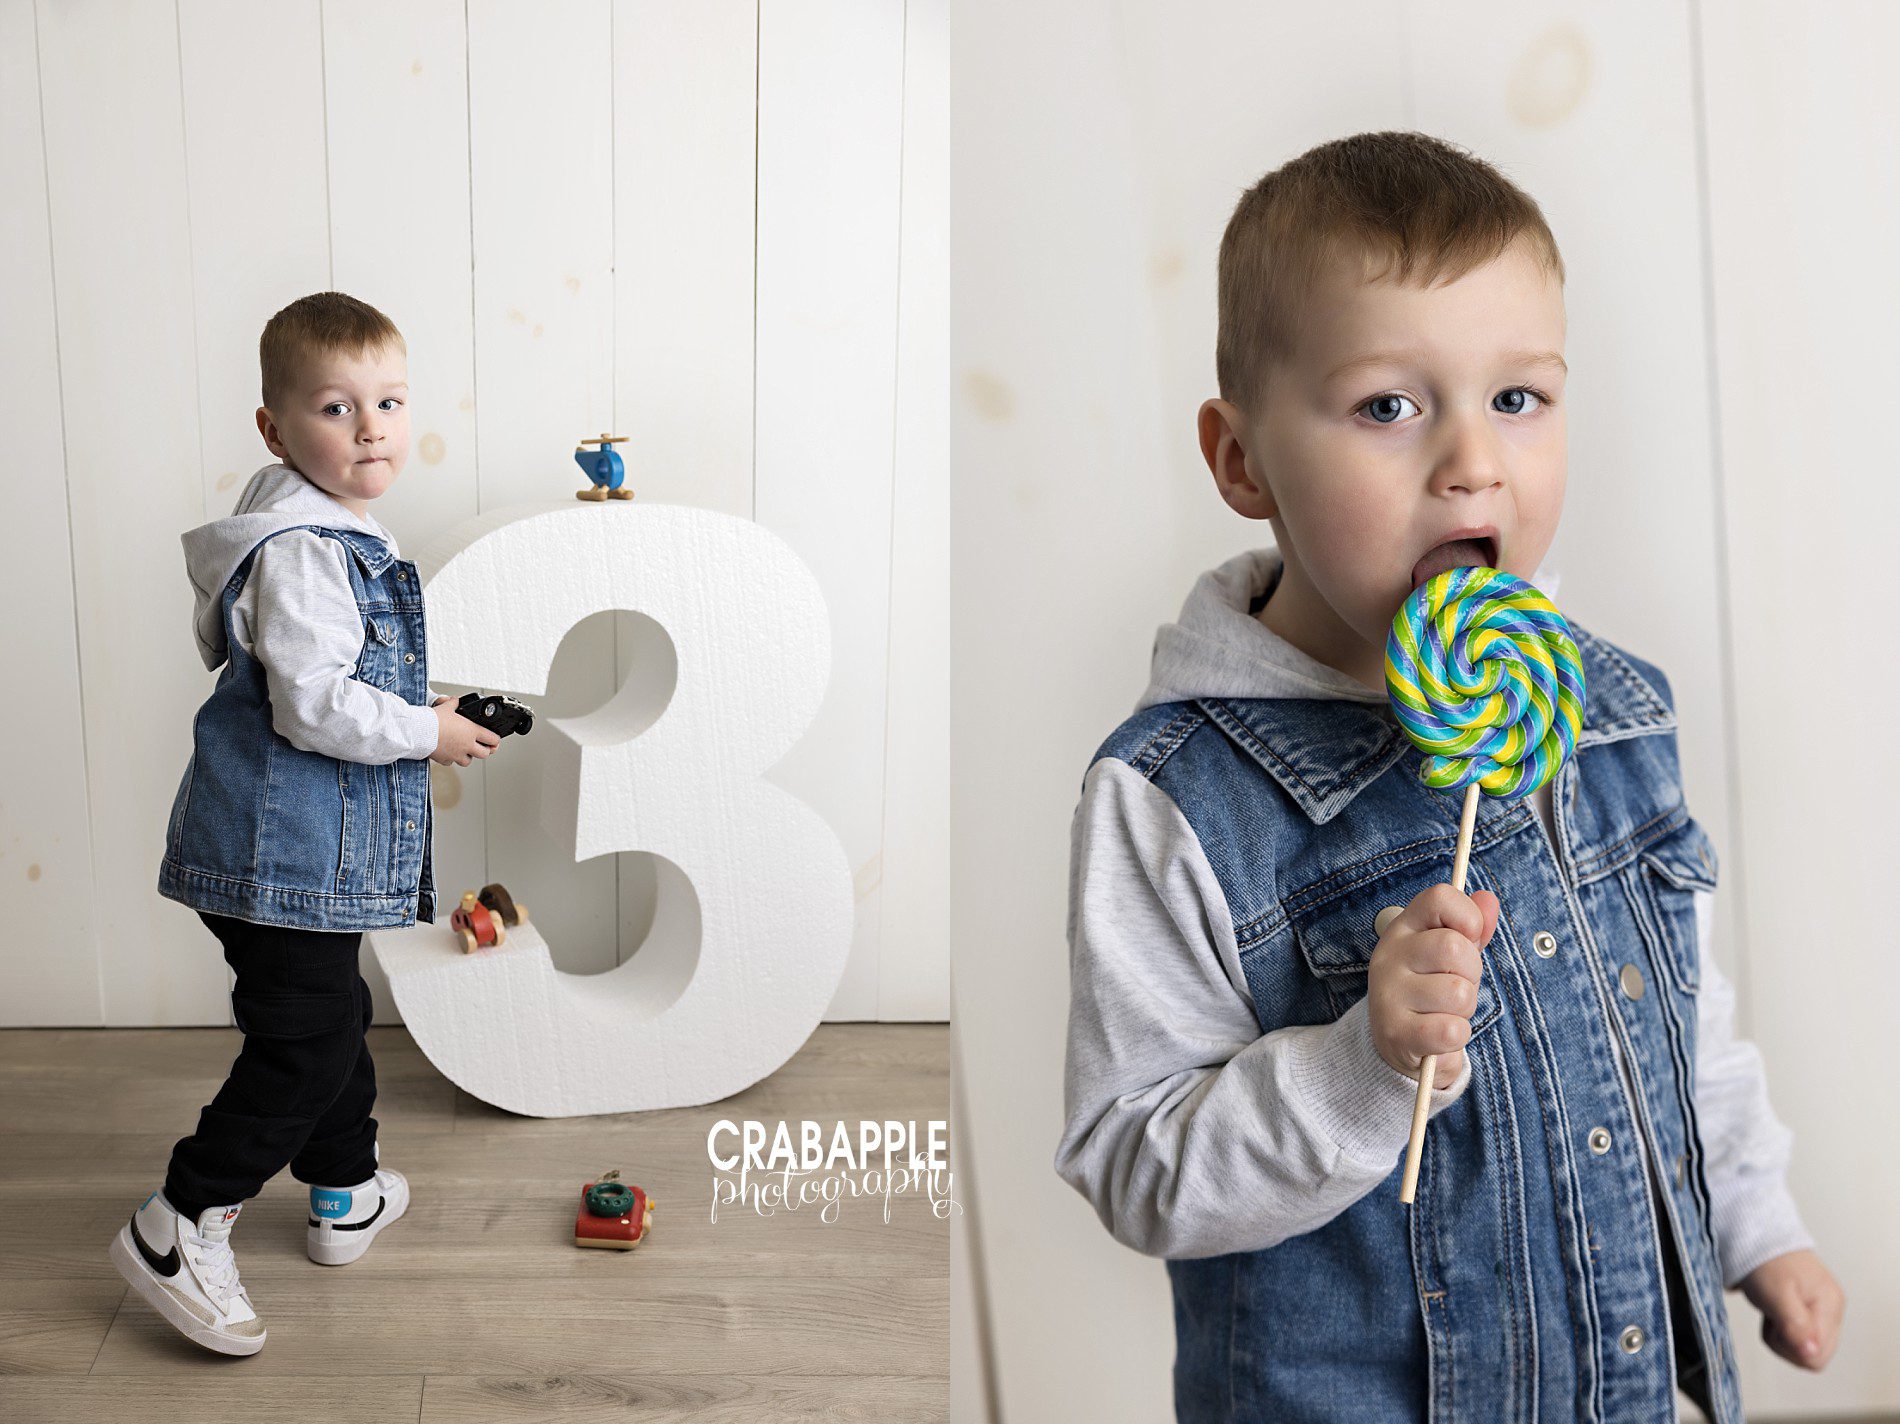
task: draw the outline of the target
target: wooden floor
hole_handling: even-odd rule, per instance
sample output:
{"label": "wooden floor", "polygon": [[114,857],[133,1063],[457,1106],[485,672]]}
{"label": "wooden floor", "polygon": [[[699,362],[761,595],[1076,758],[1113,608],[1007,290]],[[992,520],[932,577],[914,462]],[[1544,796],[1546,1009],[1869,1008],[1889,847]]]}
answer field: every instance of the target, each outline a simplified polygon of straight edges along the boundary
{"label": "wooden floor", "polygon": [[[949,1118],[947,1026],[940,1025],[823,1024],[792,1062],[746,1092],[707,1107],[563,1120],[519,1118],[473,1099],[442,1078],[398,1026],[372,1028],[382,1161],[410,1177],[414,1204],[357,1264],[320,1268],[304,1255],[307,1189],[282,1172],[244,1210],[232,1238],[243,1280],[270,1336],[253,1358],[220,1358],[182,1339],[125,1285],[106,1256],[111,1236],[162,1178],[173,1141],[191,1131],[238,1048],[235,1029],[0,1031],[0,1418],[9,1421],[298,1421],[641,1420],[750,1421],[859,1419],[884,1423],[948,1419],[949,1229],[921,1197],[874,1198],[844,1199],[834,1225],[807,1208],[769,1218],[728,1205],[713,1223],[707,1133],[719,1118],[832,1122]],[[652,1237],[631,1253],[573,1247],[573,1206],[581,1183],[614,1166],[656,1200]]]}

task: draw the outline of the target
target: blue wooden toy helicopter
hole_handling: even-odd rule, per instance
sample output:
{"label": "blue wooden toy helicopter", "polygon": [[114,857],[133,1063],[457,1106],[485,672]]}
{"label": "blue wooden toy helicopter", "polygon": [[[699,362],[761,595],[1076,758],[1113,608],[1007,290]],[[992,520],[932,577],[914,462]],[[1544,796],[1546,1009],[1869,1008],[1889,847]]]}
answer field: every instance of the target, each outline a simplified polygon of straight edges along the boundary
{"label": "blue wooden toy helicopter", "polygon": [[[577,491],[577,499],[600,501],[610,498],[633,499],[634,491],[630,488],[622,488],[625,470],[621,456],[610,448],[612,444],[625,442],[628,437],[612,436],[603,432],[600,436],[581,440],[573,457],[591,481],[591,488]],[[591,445],[599,448],[591,450],[584,448]]]}

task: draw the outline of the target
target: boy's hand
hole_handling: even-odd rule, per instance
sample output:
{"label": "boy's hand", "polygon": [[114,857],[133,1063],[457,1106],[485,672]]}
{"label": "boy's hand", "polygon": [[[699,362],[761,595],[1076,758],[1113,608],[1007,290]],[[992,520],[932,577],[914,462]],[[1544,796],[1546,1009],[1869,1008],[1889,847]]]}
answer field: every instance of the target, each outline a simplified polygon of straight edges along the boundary
{"label": "boy's hand", "polygon": [[1762,1338],[1771,1349],[1793,1363],[1819,1372],[1835,1351],[1846,1299],[1839,1284],[1813,1250],[1802,1249],[1775,1256],[1757,1267],[1740,1282],[1743,1293],[1763,1314]]}
{"label": "boy's hand", "polygon": [[1447,1088],[1462,1071],[1481,971],[1481,950],[1494,933],[1499,911],[1498,897],[1486,890],[1466,895],[1443,883],[1424,889],[1388,924],[1374,951],[1369,967],[1368,1010],[1374,1044],[1384,1061],[1416,1080],[1426,1054],[1438,1054],[1432,1087]]}
{"label": "boy's hand", "polygon": [[468,766],[472,758],[487,758],[500,743],[500,737],[493,732],[460,715],[454,700],[447,697],[438,697],[431,703],[439,723],[438,744],[430,759],[439,764]]}

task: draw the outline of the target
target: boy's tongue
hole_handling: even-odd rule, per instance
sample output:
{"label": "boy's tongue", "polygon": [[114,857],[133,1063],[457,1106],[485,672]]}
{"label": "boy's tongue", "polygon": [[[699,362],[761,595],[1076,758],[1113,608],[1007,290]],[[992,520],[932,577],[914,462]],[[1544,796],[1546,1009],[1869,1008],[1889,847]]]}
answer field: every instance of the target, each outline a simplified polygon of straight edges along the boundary
{"label": "boy's tongue", "polygon": [[1434,547],[1414,566],[1412,587],[1414,592],[1427,581],[1448,569],[1461,566],[1483,566],[1488,555],[1485,542],[1474,539],[1457,539]]}

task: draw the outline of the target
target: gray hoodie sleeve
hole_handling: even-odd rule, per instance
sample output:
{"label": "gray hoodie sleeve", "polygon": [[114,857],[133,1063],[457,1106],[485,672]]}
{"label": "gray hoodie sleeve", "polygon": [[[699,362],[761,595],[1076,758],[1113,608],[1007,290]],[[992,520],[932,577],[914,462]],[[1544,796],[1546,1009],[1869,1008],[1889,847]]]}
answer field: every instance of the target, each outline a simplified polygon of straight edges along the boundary
{"label": "gray hoodie sleeve", "polygon": [[1793,1133],[1777,1118],[1769,1102],[1761,1054],[1751,1041],[1734,1037],[1735,992],[1717,965],[1711,950],[1713,892],[1697,890],[1695,903],[1699,935],[1700,986],[1697,998],[1696,1106],[1711,1202],[1712,1225],[1724,1286],[1733,1288],[1758,1265],[1778,1255],[1814,1245],[1785,1181],[1791,1153]]}
{"label": "gray hoodie sleeve", "polygon": [[[1262,1035],[1247,993],[1227,904],[1195,834],[1170,797],[1125,763],[1105,756],[1090,768],[1072,824],[1069,924],[1071,991],[1065,1070],[1065,1126],[1054,1161],[1057,1172],[1088,1200],[1116,1240],[1147,1255],[1186,1259],[1263,1248],[1324,1225],[1395,1172],[1408,1141],[1417,1081],[1387,1065],[1372,1043],[1364,999],[1331,1024],[1282,1028]],[[1462,1095],[1471,1078],[1468,1061],[1454,1084],[1431,1095],[1434,1115]]]}
{"label": "gray hoodie sleeve", "polygon": [[292,530],[267,540],[257,551],[250,574],[233,607],[233,633],[264,666],[274,729],[299,749],[361,763],[382,764],[432,755],[441,730],[435,711],[351,677],[363,649],[364,625],[342,560],[350,556],[340,543],[305,530]]}

